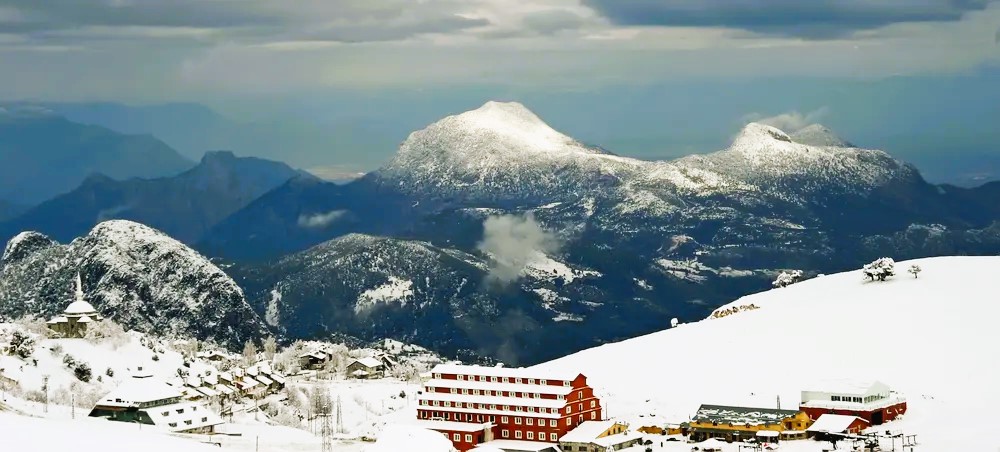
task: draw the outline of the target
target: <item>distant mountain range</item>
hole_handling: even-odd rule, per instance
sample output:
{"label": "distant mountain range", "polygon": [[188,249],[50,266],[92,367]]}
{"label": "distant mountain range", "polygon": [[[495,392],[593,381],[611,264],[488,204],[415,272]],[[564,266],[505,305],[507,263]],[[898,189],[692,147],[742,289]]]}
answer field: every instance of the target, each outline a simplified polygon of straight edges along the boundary
{"label": "distant mountain range", "polygon": [[0,222],[17,217],[18,216],[28,209],[27,207],[9,202],[8,201],[0,200]]}
{"label": "distant mountain range", "polygon": [[100,173],[115,179],[125,179],[134,177],[149,178],[173,175],[190,168],[193,164],[164,143],[149,135],[124,135],[102,127],[78,124],[45,110],[33,109],[21,110],[8,108],[0,112],[0,181],[0,199],[20,205],[33,205],[76,188],[89,174]]}
{"label": "distant mountain range", "polygon": [[[574,139],[554,129],[520,103],[489,102],[477,109],[445,118],[409,135],[395,156],[381,168],[347,184],[327,183],[272,162],[244,161],[227,154],[210,154],[195,168],[176,177],[118,182],[96,176],[75,190],[0,226],[0,232],[40,229],[64,241],[83,234],[103,218],[125,218],[144,222],[179,238],[222,264],[246,294],[246,300],[272,329],[291,339],[346,334],[362,339],[396,337],[454,355],[487,355],[520,364],[534,363],[594,345],[662,329],[673,318],[702,318],[717,306],[768,286],[779,270],[800,269],[811,275],[849,269],[886,254],[899,259],[940,254],[1000,254],[1000,183],[971,188],[928,184],[917,169],[881,151],[859,148],[818,124],[791,134],[763,124],[749,123],[725,150],[666,161],[638,161]],[[37,275],[18,272],[24,285]]]}
{"label": "distant mountain range", "polygon": [[[280,326],[292,337],[344,330],[363,338],[395,336],[447,351],[478,350],[516,362],[533,362],[603,342],[655,330],[674,318],[702,316],[720,303],[767,286],[780,269],[799,268],[811,274],[843,270],[880,256],[918,257],[946,250],[952,254],[987,254],[1000,252],[996,186],[969,189],[928,184],[916,169],[880,151],[857,148],[818,124],[793,137],[761,123],[747,125],[727,150],[670,161],[639,161],[583,144],[554,130],[521,104],[489,102],[479,109],[444,119],[410,135],[391,162],[351,184],[337,185],[314,181],[292,181],[265,195],[213,228],[198,246],[206,253],[244,262],[232,268],[259,313],[280,294]],[[487,253],[478,246],[490,232],[484,225],[489,218],[527,219],[558,235],[558,250],[533,250],[513,231],[505,247],[527,256],[526,264],[591,272],[587,277],[551,279],[546,285],[525,271],[512,283],[499,287],[488,283],[491,267],[511,257]],[[403,293],[406,286],[413,294],[357,312],[371,292]],[[476,336],[497,324],[511,341]],[[349,233],[391,236],[405,240],[379,240],[350,236],[321,243]],[[404,256],[429,255],[425,264],[410,268]],[[539,340],[549,345],[541,348],[530,345]]]}
{"label": "distant mountain range", "polygon": [[60,241],[68,241],[84,234],[100,222],[111,219],[128,219],[154,227],[181,241],[193,243],[200,239],[202,234],[217,223],[261,196],[294,177],[309,178],[309,176],[281,163],[255,158],[239,158],[230,152],[217,151],[206,153],[198,165],[178,175],[163,178],[115,180],[103,175],[92,175],[72,191],[58,196],[31,209],[14,219],[0,224],[0,237],[8,238],[24,230],[40,231]]}

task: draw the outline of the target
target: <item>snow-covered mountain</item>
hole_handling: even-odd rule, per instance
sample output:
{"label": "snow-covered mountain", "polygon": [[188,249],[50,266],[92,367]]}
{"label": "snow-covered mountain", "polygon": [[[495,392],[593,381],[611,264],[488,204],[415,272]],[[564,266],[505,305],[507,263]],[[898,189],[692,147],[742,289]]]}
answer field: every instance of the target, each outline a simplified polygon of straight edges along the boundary
{"label": "snow-covered mountain", "polygon": [[[568,341],[564,335],[585,321],[595,332],[622,331],[621,322],[612,317],[633,313],[647,302],[631,300],[618,306],[616,298],[603,290],[599,273],[575,266],[568,266],[542,254],[524,267],[521,278],[505,285],[490,280],[489,273],[494,262],[487,256],[436,246],[428,242],[350,234],[265,265],[233,268],[234,275],[247,289],[249,298],[269,323],[296,336],[325,336],[342,333],[366,340],[388,337],[412,341],[452,355],[499,357],[509,362],[534,361],[564,347],[579,348],[595,343],[599,334],[585,334]],[[533,342],[562,339],[566,344],[548,351],[532,349]]]}
{"label": "snow-covered mountain", "polygon": [[707,197],[722,195],[785,199],[806,203],[810,192],[829,191],[864,194],[899,177],[912,177],[914,170],[880,151],[857,149],[834,139],[832,133],[819,125],[801,131],[799,143],[778,129],[758,123],[747,124],[727,150],[701,156],[693,156],[675,161],[645,161],[621,157],[587,146],[553,129],[523,105],[515,103],[488,102],[478,109],[445,118],[409,136],[393,159],[377,172],[384,182],[409,193],[479,202],[528,202],[542,199],[548,202],[579,198],[588,190],[607,190],[607,196],[622,204],[648,205],[651,197],[658,197],[664,213]]}
{"label": "snow-covered mountain", "polygon": [[[830,381],[879,380],[908,397],[907,415],[880,428],[917,436],[920,450],[996,450],[1000,440],[975,433],[990,429],[996,418],[993,408],[1000,400],[1000,393],[991,389],[1000,376],[1000,369],[991,358],[998,338],[994,320],[1000,313],[1000,306],[995,301],[994,275],[1000,272],[1000,257],[943,257],[896,263],[897,276],[885,282],[867,282],[860,271],[828,275],[789,286],[743,297],[719,309],[751,305],[759,307],[720,318],[710,318],[634,339],[588,349],[536,367],[584,373],[606,403],[609,415],[632,421],[632,425],[687,421],[701,403],[774,408],[778,397],[783,408],[798,406],[801,389],[821,388]],[[650,349],[667,357],[668,374],[636,367],[651,360]],[[916,279],[904,272],[913,263],[923,268]]]}
{"label": "snow-covered mountain", "polygon": [[[582,143],[550,127],[522,104],[489,102],[480,108],[445,118],[408,136],[395,158],[377,171],[347,185],[292,181],[262,197],[224,221],[198,247],[208,254],[237,259],[279,262],[288,254],[352,233],[405,238],[381,242],[381,249],[406,272],[380,271],[363,278],[372,268],[364,247],[335,246],[340,260],[336,273],[349,275],[353,283],[338,282],[338,320],[320,327],[313,326],[328,307],[329,280],[297,276],[300,266],[289,264],[309,254],[306,252],[281,264],[237,265],[232,271],[252,275],[241,279],[259,312],[279,281],[296,281],[298,294],[293,297],[304,322],[287,324],[289,335],[308,335],[342,326],[359,335],[398,334],[416,342],[425,324],[478,310],[479,302],[455,311],[439,310],[437,317],[391,316],[392,320],[358,322],[352,306],[363,291],[401,289],[409,280],[415,292],[422,281],[452,281],[438,284],[450,290],[425,292],[427,306],[448,306],[462,278],[480,280],[484,272],[462,263],[461,278],[435,264],[411,272],[405,259],[412,243],[432,244],[434,254],[456,253],[486,262],[491,258],[477,248],[484,237],[485,221],[493,217],[522,218],[529,213],[542,228],[558,238],[559,250],[550,253],[556,263],[600,274],[579,283],[536,286],[530,274],[503,293],[509,302],[496,315],[484,317],[499,325],[499,318],[514,313],[530,320],[523,326],[553,328],[566,338],[541,351],[536,347],[499,355],[496,339],[486,349],[496,356],[516,356],[523,363],[611,340],[643,334],[668,323],[672,316],[683,320],[704,316],[716,305],[766,287],[784,268],[829,274],[889,254],[899,259],[948,254],[1000,254],[1000,217],[995,186],[975,189],[928,185],[912,167],[878,150],[861,149],[836,138],[826,127],[813,126],[791,135],[757,122],[746,125],[729,147],[715,153],[657,162],[622,157]],[[461,322],[440,322],[455,337],[469,337]],[[419,343],[431,347],[456,347],[436,339]]]}
{"label": "snow-covered mountain", "polygon": [[140,224],[122,220],[114,220],[99,224],[88,234],[64,246],[37,232],[24,232],[7,243],[0,266],[0,314],[14,317],[26,314],[52,316],[62,312],[72,299],[72,281],[77,273],[81,275],[86,298],[104,315],[131,329],[160,334],[190,335],[203,339],[212,339],[229,346],[237,346],[251,338],[257,339],[267,333],[264,324],[246,302],[242,289],[224,272],[193,250],[160,232]]}

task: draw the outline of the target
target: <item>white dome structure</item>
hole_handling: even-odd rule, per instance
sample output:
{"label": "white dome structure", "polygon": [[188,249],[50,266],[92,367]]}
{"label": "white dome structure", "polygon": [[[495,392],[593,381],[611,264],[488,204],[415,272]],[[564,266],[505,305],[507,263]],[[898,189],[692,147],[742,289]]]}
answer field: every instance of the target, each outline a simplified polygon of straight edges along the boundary
{"label": "white dome structure", "polygon": [[83,316],[91,314],[96,312],[93,306],[89,303],[83,300],[77,300],[70,304],[64,311],[64,315],[69,316]]}
{"label": "white dome structure", "polygon": [[89,324],[102,321],[103,318],[90,303],[84,300],[84,296],[82,288],[82,282],[79,274],[77,274],[75,282],[75,299],[65,310],[62,315],[54,317],[47,322],[50,330],[62,337],[73,338],[85,337]]}

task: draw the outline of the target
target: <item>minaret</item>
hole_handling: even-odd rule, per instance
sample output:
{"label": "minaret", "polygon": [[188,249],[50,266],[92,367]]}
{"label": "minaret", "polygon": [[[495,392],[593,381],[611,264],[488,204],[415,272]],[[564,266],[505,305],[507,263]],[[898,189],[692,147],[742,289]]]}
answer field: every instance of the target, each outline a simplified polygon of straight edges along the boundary
{"label": "minaret", "polygon": [[81,277],[79,272],[77,272],[75,282],[75,301],[83,301],[84,297],[82,289],[82,282]]}

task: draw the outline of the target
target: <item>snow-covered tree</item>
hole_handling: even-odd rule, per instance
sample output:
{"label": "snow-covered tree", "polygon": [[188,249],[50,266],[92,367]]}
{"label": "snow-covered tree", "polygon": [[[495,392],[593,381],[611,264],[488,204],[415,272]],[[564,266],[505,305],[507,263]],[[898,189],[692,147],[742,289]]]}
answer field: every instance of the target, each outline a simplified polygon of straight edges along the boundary
{"label": "snow-covered tree", "polygon": [[265,339],[263,344],[264,354],[266,359],[271,360],[273,359],[277,351],[278,346],[276,341],[274,337],[270,336]]}
{"label": "snow-covered tree", "polygon": [[772,286],[776,288],[783,288],[800,281],[803,275],[802,270],[793,270],[789,272],[782,271],[772,283]]}
{"label": "snow-covered tree", "polygon": [[923,270],[921,268],[919,265],[913,264],[915,265],[911,265],[911,266],[907,271],[915,277],[913,278],[917,278],[919,273]]}
{"label": "snow-covered tree", "polygon": [[243,357],[247,365],[251,365],[255,363],[257,358],[257,354],[258,350],[256,346],[251,340],[247,340],[244,346],[243,353]]}
{"label": "snow-covered tree", "polygon": [[894,275],[894,267],[895,263],[893,259],[888,257],[883,257],[865,265],[862,270],[865,276],[873,281],[884,281],[888,278]]}
{"label": "snow-covered tree", "polygon": [[11,353],[23,359],[26,359],[34,353],[35,345],[34,339],[24,332],[18,330],[13,332],[10,342]]}
{"label": "snow-covered tree", "polygon": [[85,382],[89,382],[92,376],[92,371],[90,367],[87,363],[79,363],[74,369],[74,375],[81,381]]}

